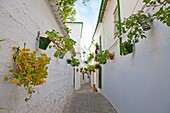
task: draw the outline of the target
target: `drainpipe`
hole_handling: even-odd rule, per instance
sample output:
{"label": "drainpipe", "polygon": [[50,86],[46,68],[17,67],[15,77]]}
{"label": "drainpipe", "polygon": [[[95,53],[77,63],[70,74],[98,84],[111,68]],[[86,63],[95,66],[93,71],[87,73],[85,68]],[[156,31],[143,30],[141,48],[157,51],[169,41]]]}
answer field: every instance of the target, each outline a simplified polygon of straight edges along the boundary
{"label": "drainpipe", "polygon": [[121,49],[122,41],[122,36],[121,38],[122,33],[121,24],[121,20],[120,7],[120,2],[121,1],[117,0],[118,12],[118,16],[119,30],[119,35],[120,33],[119,38],[119,44],[120,48],[119,46],[120,50],[120,54],[122,57],[122,47]]}

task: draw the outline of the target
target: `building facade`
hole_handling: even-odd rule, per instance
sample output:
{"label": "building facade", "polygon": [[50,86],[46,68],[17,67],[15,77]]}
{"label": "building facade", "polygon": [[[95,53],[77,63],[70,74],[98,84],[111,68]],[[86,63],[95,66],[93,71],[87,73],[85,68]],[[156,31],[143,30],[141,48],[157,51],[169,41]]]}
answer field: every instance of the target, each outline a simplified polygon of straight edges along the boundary
{"label": "building facade", "polygon": [[[67,25],[71,30],[70,37],[76,41],[75,50],[76,54],[75,58],[76,57],[80,62],[81,56],[80,41],[82,37],[83,23],[81,22],[68,22]],[[74,84],[73,86],[75,90],[79,90],[81,87],[81,81],[82,77],[80,72],[81,64],[77,67],[74,67],[73,70],[73,84]]]}
{"label": "building facade", "polygon": [[[169,64],[170,62],[168,59],[170,56],[169,48],[170,50],[170,40],[169,36],[170,28],[164,24],[156,20],[151,23],[151,30],[146,32],[147,39],[140,39],[139,43],[135,44],[133,53],[125,56],[120,56],[119,39],[114,35],[116,31],[115,23],[118,19],[117,0],[103,0],[102,3],[96,28],[95,32],[93,37],[96,43],[98,43],[103,50],[108,50],[115,53],[115,57],[113,61],[108,60],[106,64],[102,65],[102,72],[97,71],[94,78],[96,79],[95,83],[98,89],[112,104],[116,109],[118,113],[166,113],[170,112],[170,101],[169,97],[170,93],[170,79],[169,72],[170,68]],[[140,1],[136,0],[130,1],[125,0],[124,2],[120,0],[121,18],[129,17],[132,14],[143,8],[144,4]],[[147,13],[153,14],[152,8],[150,7],[143,11]],[[93,53],[95,50],[95,46],[91,45],[90,49]],[[122,38],[123,42],[127,39],[125,35]],[[101,87],[98,87],[100,83]]]}
{"label": "building facade", "polygon": [[[51,60],[48,66],[48,76],[46,80],[46,83],[41,86],[37,86],[36,90],[31,99],[27,102],[24,101],[27,95],[27,93],[23,87],[19,87],[9,82],[13,77],[9,72],[10,67],[12,67],[14,63],[12,55],[15,51],[12,50],[13,45],[14,46],[22,48],[24,47],[24,43],[26,43],[26,47],[31,49],[31,51],[35,50],[38,47],[36,37],[37,39],[38,32],[40,32],[40,36],[46,36],[45,34],[46,30],[50,30],[54,29],[62,35],[66,35],[64,29],[66,27],[63,23],[62,19],[59,13],[58,8],[54,0],[17,0],[11,1],[7,0],[1,0],[0,5],[0,40],[3,39],[6,41],[0,42],[0,79],[0,108],[8,108],[11,113],[62,113],[65,104],[66,104],[69,97],[73,91],[73,79],[72,81],[73,70],[71,66],[66,64],[66,59],[72,55],[68,54],[62,59],[55,58],[54,56],[55,49],[47,49],[46,51],[39,49],[36,53],[47,53]],[[9,81],[3,81],[4,76],[9,76]],[[6,111],[0,110],[1,113],[6,113]]]}

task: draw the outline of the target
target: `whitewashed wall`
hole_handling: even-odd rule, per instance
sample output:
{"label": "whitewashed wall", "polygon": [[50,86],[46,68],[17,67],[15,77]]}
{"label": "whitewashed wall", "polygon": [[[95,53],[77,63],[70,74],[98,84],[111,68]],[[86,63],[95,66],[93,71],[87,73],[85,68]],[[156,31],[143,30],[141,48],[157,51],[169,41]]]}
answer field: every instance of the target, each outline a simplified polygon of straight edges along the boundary
{"label": "whitewashed wall", "polygon": [[67,23],[67,28],[68,26],[71,30],[70,37],[76,41],[77,42],[75,46],[75,50],[76,52],[80,52],[80,41],[82,33],[83,25],[83,23],[81,22],[74,22],[72,23]]}
{"label": "whitewashed wall", "polygon": [[[135,52],[126,56],[119,56],[119,42],[115,43],[115,45],[109,49],[110,53],[114,51],[116,55],[114,61],[110,61],[105,65],[103,65],[102,82],[102,88],[104,96],[106,96],[116,109],[120,113],[170,113],[170,97],[169,99],[170,91],[170,76],[169,72],[170,68],[170,51],[169,53],[170,47],[170,28],[163,24],[155,20],[152,24],[152,29],[146,33],[147,38],[140,41],[135,47]],[[97,33],[96,31],[95,38],[97,42],[99,37],[101,34],[103,41],[103,49],[108,49],[117,39],[113,40],[113,24],[108,24],[114,22],[113,18],[113,14],[115,6],[116,0],[112,0],[108,2],[106,11],[104,17],[104,21],[100,27],[97,31],[102,31]],[[133,0],[129,1],[127,0],[123,1],[119,0],[121,1],[121,10],[122,18],[129,16],[132,12],[134,7],[137,0]],[[143,6],[140,1],[134,11],[135,12]],[[123,40],[127,39],[124,36]]]}
{"label": "whitewashed wall", "polygon": [[[80,43],[82,32],[83,27],[83,23],[81,22],[74,22],[72,23],[67,23],[67,28],[68,26],[71,30],[70,37],[76,41],[75,49],[76,53],[76,58],[79,59],[79,62],[81,58],[80,53]],[[82,77],[80,71],[81,64],[77,67],[75,67],[75,69],[76,71],[78,67],[78,71],[79,72],[75,71],[75,90],[79,90],[81,87],[81,83]]]}
{"label": "whitewashed wall", "polygon": [[[40,86],[36,89],[36,92],[31,99],[27,104],[24,100],[27,95],[26,91],[22,87],[18,87],[10,82],[3,81],[3,78],[6,74],[11,80],[12,76],[8,71],[10,66],[13,66],[13,62],[12,55],[15,52],[12,50],[12,46],[19,46],[22,48],[25,41],[27,47],[31,48],[31,50],[35,50],[36,46],[36,41],[37,31],[40,31],[40,35],[44,35],[45,31],[48,30],[54,29],[62,34],[61,30],[59,26],[56,22],[51,10],[46,0],[0,0],[0,39],[6,39],[5,41],[0,43],[0,102],[0,108],[9,108],[12,113],[62,113],[64,105],[67,101],[68,97],[72,94],[72,70],[71,66],[67,65],[66,60],[67,57],[70,56],[69,54],[65,56],[65,59],[61,60],[53,57],[54,51],[53,49],[47,49],[46,51],[40,50],[37,52],[45,52],[51,57],[51,61],[48,67],[48,72],[49,72],[48,76],[47,81],[44,85]],[[4,110],[4,112],[0,110],[0,113],[6,113]]]}

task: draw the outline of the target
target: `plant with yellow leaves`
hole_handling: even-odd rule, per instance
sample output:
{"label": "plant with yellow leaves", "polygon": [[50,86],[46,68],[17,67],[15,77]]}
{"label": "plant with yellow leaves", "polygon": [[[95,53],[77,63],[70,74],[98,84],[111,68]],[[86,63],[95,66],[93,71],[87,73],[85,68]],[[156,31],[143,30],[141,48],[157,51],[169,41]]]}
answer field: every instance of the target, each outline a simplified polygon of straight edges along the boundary
{"label": "plant with yellow leaves", "polygon": [[[14,76],[13,80],[11,80],[11,83],[16,84],[18,86],[24,86],[24,87],[27,91],[29,95],[30,96],[25,99],[26,103],[32,96],[32,93],[36,92],[34,90],[34,89],[36,86],[41,85],[46,82],[45,77],[46,79],[48,74],[47,69],[48,69],[47,64],[51,63],[50,62],[50,58],[46,55],[48,54],[43,53],[39,56],[37,58],[36,53],[36,51],[31,52],[29,48],[24,48],[20,50],[19,50],[15,53],[13,55],[15,63],[15,69],[11,69],[10,71]],[[14,47],[13,49],[15,49]],[[6,79],[5,77],[4,79]]]}

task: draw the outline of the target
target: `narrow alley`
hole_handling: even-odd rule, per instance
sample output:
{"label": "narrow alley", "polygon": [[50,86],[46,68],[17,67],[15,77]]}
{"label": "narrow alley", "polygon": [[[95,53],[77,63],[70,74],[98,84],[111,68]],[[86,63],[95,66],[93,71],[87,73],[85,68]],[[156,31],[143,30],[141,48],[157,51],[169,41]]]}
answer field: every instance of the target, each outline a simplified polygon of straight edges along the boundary
{"label": "narrow alley", "polygon": [[0,91],[0,113],[170,113],[170,31],[170,0],[0,0]]}
{"label": "narrow alley", "polygon": [[75,91],[68,101],[68,102],[65,108],[63,113],[116,113],[116,112],[109,101],[103,96],[97,92],[93,92],[91,88],[90,83],[87,83],[83,85],[82,86],[81,90],[77,91]]}

